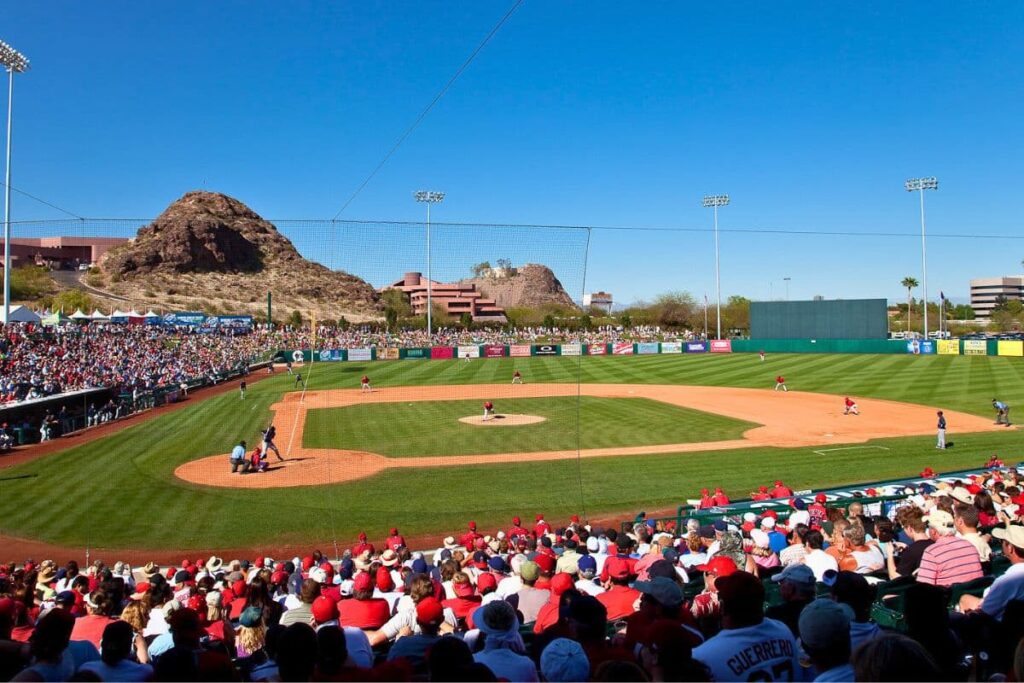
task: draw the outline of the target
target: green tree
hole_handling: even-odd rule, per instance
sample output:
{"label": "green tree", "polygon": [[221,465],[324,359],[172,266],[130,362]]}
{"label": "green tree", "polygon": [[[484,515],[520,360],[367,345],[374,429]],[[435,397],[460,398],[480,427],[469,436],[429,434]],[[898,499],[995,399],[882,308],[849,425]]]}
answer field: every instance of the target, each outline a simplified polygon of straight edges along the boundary
{"label": "green tree", "polygon": [[398,328],[398,314],[394,308],[386,307],[385,310],[385,317],[386,327],[389,332]]}
{"label": "green tree", "polygon": [[919,282],[912,276],[907,276],[901,281],[901,285],[907,289],[908,296],[908,300],[906,322],[906,331],[910,330],[911,309],[913,300],[912,297],[912,290],[918,286],[919,286]]}
{"label": "green tree", "polygon": [[623,312],[619,317],[619,324],[625,328],[632,327],[633,321],[631,315],[627,312]]}
{"label": "green tree", "polygon": [[750,325],[750,299],[737,295],[729,297],[722,309],[722,315],[723,327],[727,330],[738,330],[749,331]]}
{"label": "green tree", "polygon": [[698,306],[692,295],[684,291],[662,293],[656,297],[651,309],[651,313],[658,324],[664,327],[675,328],[691,326],[691,320]]}
{"label": "green tree", "polygon": [[390,309],[394,310],[398,320],[402,320],[412,316],[412,308],[407,296],[401,290],[395,289],[386,289],[381,295],[382,301],[386,310]]}
{"label": "green tree", "polygon": [[340,316],[337,321],[337,325],[338,329],[344,331],[349,329],[350,325],[349,321],[343,316]]}
{"label": "green tree", "polygon": [[542,322],[543,327],[549,328],[553,328],[557,326],[554,316],[550,314],[545,315]]}
{"label": "green tree", "polygon": [[468,312],[465,312],[460,315],[460,324],[464,329],[468,330],[471,328],[473,321],[472,315]]}
{"label": "green tree", "polygon": [[579,320],[579,327],[584,330],[588,330],[592,329],[593,325],[591,316],[588,314],[583,314]]}
{"label": "green tree", "polygon": [[33,265],[12,268],[10,279],[10,290],[12,300],[33,300],[37,299],[53,289],[54,283],[48,272],[45,268]]}
{"label": "green tree", "polygon": [[59,311],[63,310],[68,315],[79,309],[85,312],[90,312],[96,307],[92,298],[86,293],[80,290],[74,289],[68,289],[62,291],[51,297],[47,297],[39,300],[40,305],[53,311]]}
{"label": "green tree", "polygon": [[286,320],[286,324],[294,328],[301,328],[303,324],[303,317],[300,311],[294,308]]}
{"label": "green tree", "polygon": [[471,270],[475,277],[479,278],[484,276],[487,272],[491,270],[491,264],[487,261],[485,261],[480,263],[476,264],[471,267]]}

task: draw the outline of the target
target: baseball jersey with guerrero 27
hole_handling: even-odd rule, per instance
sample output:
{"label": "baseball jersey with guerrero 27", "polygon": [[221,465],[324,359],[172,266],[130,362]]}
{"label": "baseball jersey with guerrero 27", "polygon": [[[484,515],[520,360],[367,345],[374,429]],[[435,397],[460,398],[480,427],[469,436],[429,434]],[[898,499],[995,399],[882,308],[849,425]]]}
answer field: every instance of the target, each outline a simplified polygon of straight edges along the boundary
{"label": "baseball jersey with guerrero 27", "polygon": [[801,674],[797,644],[789,628],[781,622],[773,619],[765,618],[760,624],[736,629],[726,629],[693,650],[693,658],[705,663],[711,669],[713,681],[789,681],[800,680]]}

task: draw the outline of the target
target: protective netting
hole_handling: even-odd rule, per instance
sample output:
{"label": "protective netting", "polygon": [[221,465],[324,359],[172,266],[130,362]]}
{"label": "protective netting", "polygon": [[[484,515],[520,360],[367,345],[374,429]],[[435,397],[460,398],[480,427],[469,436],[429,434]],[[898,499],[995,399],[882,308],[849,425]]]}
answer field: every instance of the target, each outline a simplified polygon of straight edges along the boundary
{"label": "protective netting", "polygon": [[[352,545],[359,530],[381,538],[388,527],[399,526],[409,539],[514,509],[521,495],[515,482],[532,469],[530,458],[563,459],[564,496],[578,509],[586,507],[579,475],[580,357],[568,338],[567,355],[548,355],[546,322],[572,323],[584,289],[589,230],[431,224],[429,262],[426,224],[328,221],[271,221],[304,258],[327,267],[332,273],[295,260],[266,257],[265,269],[231,274],[166,273],[118,274],[105,259],[68,255],[97,237],[132,238],[150,219],[20,222],[13,230],[17,239],[66,238],[42,241],[32,259],[47,260],[63,293],[53,292],[50,315],[92,315],[114,321],[70,326],[52,337],[54,350],[63,347],[65,335],[93,336],[100,326],[119,330],[74,346],[77,364],[113,366],[114,383],[136,385],[119,391],[84,391],[23,413],[33,430],[47,410],[66,410],[70,435],[53,441],[57,453],[0,470],[0,529],[11,556],[89,557],[136,563],[205,554],[290,556],[317,547],[330,555]],[[229,453],[243,442],[247,463],[272,424],[276,434],[265,472],[233,473]],[[431,331],[425,330],[427,272],[430,276]],[[160,258],[172,260],[177,249],[198,247],[169,242]],[[242,333],[238,316],[253,316],[254,330]],[[483,421],[485,402],[493,403],[493,414]],[[245,361],[254,365],[247,377],[239,373]],[[165,381],[171,375],[189,375],[188,381]],[[117,244],[112,253],[139,245]],[[267,328],[268,305],[275,327]]]}

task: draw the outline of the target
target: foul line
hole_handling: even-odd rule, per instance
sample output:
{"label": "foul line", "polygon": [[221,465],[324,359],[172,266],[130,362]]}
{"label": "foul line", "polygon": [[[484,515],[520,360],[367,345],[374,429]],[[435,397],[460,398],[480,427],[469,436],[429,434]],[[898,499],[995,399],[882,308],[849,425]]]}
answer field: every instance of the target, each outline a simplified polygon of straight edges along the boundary
{"label": "foul line", "polygon": [[857,449],[862,449],[891,450],[887,447],[877,446],[850,446],[848,447],[843,447],[817,450],[811,451],[817,454],[822,455],[829,452],[841,451]]}

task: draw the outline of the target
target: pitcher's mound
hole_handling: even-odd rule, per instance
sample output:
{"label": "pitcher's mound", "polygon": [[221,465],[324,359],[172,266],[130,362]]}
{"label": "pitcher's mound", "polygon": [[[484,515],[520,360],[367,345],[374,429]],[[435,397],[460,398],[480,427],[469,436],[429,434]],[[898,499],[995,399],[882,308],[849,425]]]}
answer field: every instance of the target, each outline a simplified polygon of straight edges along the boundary
{"label": "pitcher's mound", "polygon": [[546,417],[532,415],[516,414],[496,414],[488,417],[486,421],[480,416],[472,416],[459,418],[460,422],[476,426],[519,426],[538,423],[546,421]]}

